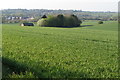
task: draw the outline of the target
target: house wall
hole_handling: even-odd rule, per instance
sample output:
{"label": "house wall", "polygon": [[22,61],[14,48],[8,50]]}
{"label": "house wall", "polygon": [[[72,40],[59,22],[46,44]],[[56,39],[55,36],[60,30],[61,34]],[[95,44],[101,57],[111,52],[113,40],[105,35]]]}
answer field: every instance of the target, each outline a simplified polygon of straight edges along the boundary
{"label": "house wall", "polygon": [[21,24],[21,26],[24,26],[24,24]]}

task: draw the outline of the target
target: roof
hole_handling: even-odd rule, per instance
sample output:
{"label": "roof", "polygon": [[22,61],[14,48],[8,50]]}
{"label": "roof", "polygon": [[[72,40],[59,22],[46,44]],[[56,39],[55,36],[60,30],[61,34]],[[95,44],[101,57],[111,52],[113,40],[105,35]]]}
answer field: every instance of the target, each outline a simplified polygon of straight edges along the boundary
{"label": "roof", "polygon": [[25,26],[34,26],[34,24],[32,23],[21,23]]}

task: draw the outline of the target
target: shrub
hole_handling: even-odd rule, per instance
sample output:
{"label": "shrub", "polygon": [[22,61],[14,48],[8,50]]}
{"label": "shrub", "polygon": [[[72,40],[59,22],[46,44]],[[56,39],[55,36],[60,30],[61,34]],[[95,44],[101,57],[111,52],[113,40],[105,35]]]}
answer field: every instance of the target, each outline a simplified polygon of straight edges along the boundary
{"label": "shrub", "polygon": [[64,19],[65,19],[63,15],[61,14],[60,13],[57,17],[57,22],[58,22],[57,26],[58,26],[61,27],[59,26],[63,27],[64,25]]}
{"label": "shrub", "polygon": [[39,26],[47,26],[47,23],[45,19],[42,19],[38,21],[37,24]]}
{"label": "shrub", "polygon": [[98,24],[103,24],[103,21],[99,21]]}
{"label": "shrub", "polygon": [[78,17],[74,15],[66,16],[65,16],[61,14],[60,14],[56,16],[48,16],[47,18],[43,18],[38,21],[37,24],[38,26],[42,26],[55,27],[76,27],[81,26],[79,25],[83,22],[81,21],[77,18]]}

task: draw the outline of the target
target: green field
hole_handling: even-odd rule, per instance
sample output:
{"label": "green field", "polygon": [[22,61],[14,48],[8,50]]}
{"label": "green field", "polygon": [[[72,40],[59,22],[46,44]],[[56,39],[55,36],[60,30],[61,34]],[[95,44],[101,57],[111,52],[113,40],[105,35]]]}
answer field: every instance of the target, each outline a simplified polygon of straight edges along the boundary
{"label": "green field", "polygon": [[2,32],[3,39],[2,43],[3,49],[3,78],[7,77],[16,78],[16,77],[25,78],[29,77],[30,78],[36,77],[41,78],[115,78],[119,77],[118,72],[118,29],[117,22],[113,21],[113,22],[108,21],[103,24],[99,24],[95,21],[96,22],[91,22],[87,21],[89,22],[83,22],[82,27],[72,28],[65,28],[45,27],[37,27],[39,26],[31,27],[27,27],[29,26],[23,27],[19,26],[19,24],[3,24],[3,34]]}

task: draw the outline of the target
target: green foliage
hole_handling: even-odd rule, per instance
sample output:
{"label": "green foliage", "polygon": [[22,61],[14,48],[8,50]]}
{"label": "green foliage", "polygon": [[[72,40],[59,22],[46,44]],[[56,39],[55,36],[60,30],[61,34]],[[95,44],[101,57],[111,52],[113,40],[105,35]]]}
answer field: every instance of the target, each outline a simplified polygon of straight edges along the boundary
{"label": "green foliage", "polygon": [[103,21],[99,21],[98,24],[103,24]]}
{"label": "green foliage", "polygon": [[48,25],[46,21],[46,19],[42,19],[38,21],[37,24],[39,26],[44,26]]}
{"label": "green foliage", "polygon": [[63,27],[64,25],[64,16],[61,14],[60,13],[57,17],[57,22],[58,20],[57,26],[58,26],[61,27],[59,26]]}
{"label": "green foliage", "polygon": [[79,25],[83,22],[81,21],[76,17],[78,16],[72,15],[71,16],[67,16],[65,19],[64,26],[71,27],[71,26],[74,27],[72,26],[76,27],[81,26]]}
{"label": "green foliage", "polygon": [[[11,68],[8,69],[16,69],[16,71],[21,71],[20,74],[14,73],[16,74],[11,74],[8,76],[15,77],[28,77],[30,74],[32,77],[45,78],[117,78],[118,76],[118,31],[117,22],[106,22],[102,25],[98,25],[98,23],[96,22],[85,22],[81,25],[94,25],[92,26],[80,27],[74,28],[68,29],[70,28],[55,28],[35,27],[21,27],[17,25],[19,24],[3,24],[3,34],[2,32],[3,40],[2,42],[3,50],[2,52],[4,57],[10,60],[8,61],[6,60],[7,64],[10,64]],[[22,69],[23,70],[29,72],[27,73],[23,73]]]}
{"label": "green foliage", "polygon": [[51,27],[76,27],[80,26],[81,22],[77,17],[78,16],[73,15],[69,16],[65,16],[61,14],[60,14],[56,16],[48,16],[50,17],[43,19],[41,19],[36,23],[40,26],[44,26]]}
{"label": "green foliage", "polygon": [[24,73],[21,72],[20,74],[15,74],[14,72],[10,75],[7,76],[10,78],[38,78],[34,76],[32,72],[27,72],[27,71]]}

